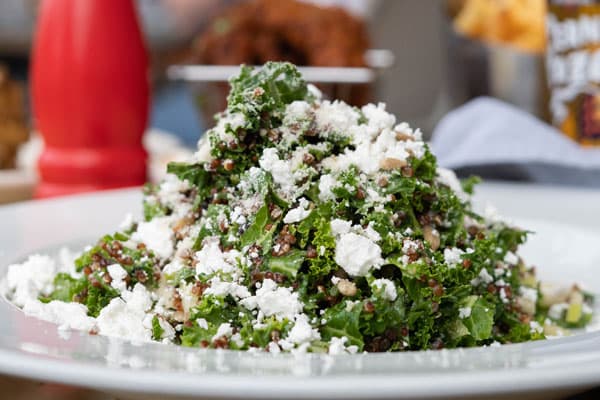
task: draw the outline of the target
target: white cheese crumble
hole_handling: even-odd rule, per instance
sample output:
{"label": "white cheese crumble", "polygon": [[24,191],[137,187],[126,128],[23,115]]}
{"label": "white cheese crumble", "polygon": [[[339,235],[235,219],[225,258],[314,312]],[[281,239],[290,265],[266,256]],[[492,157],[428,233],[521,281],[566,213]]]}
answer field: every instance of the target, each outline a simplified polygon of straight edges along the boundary
{"label": "white cheese crumble", "polygon": [[361,110],[363,114],[368,120],[368,125],[373,128],[378,132],[384,129],[392,129],[396,121],[396,117],[392,114],[385,111],[387,104],[379,102],[377,105],[370,103],[362,107]]}
{"label": "white cheese crumble", "polygon": [[208,330],[209,326],[208,327],[208,322],[203,318],[198,318],[196,322],[201,329]]}
{"label": "white cheese crumble", "polygon": [[258,309],[266,316],[275,316],[279,319],[284,319],[293,320],[296,314],[302,313],[303,306],[298,297],[298,293],[293,292],[291,288],[283,287],[278,287],[276,283],[270,279],[264,279],[262,286],[257,290],[255,295],[243,299],[240,303],[250,310]]}
{"label": "white cheese crumble", "polygon": [[176,176],[172,174],[167,174],[164,180],[160,183],[157,195],[163,205],[165,205],[174,210],[179,210],[185,197],[182,192],[187,191],[190,187],[189,183],[185,180],[181,180]]}
{"label": "white cheese crumble", "polygon": [[172,219],[169,217],[156,217],[148,222],[143,222],[139,224],[137,229],[130,238],[136,243],[143,243],[159,257],[163,259],[169,258],[173,253],[174,244],[173,232],[170,225]]}
{"label": "white cheese crumble", "polygon": [[284,224],[290,224],[299,222],[303,220],[309,216],[311,212],[309,208],[309,202],[305,198],[301,198],[297,207],[292,209],[288,211],[283,220]]}
{"label": "white cheese crumble", "polygon": [[24,304],[23,309],[25,314],[59,325],[59,329],[71,329],[89,331],[95,327],[95,319],[87,315],[87,306],[77,303],[68,303],[54,300],[48,303],[43,303],[38,300],[29,300]]}
{"label": "white cheese crumble", "polygon": [[134,223],[134,219],[132,213],[127,213],[124,219],[119,225],[119,230],[126,231],[127,231],[133,227]]}
{"label": "white cheese crumble", "polygon": [[230,216],[231,223],[235,223],[239,225],[244,225],[247,221],[246,217],[245,217],[243,208],[239,206],[235,206]]}
{"label": "white cheese crumble", "polygon": [[333,102],[327,101],[322,102],[315,112],[317,126],[321,136],[326,138],[333,134],[343,136],[349,136],[351,130],[358,126],[358,122],[360,115],[355,108],[343,102],[337,100]]}
{"label": "white cheese crumble", "polygon": [[163,274],[167,275],[171,275],[174,274],[184,268],[184,265],[179,258],[175,258],[163,268]]}
{"label": "white cheese crumble", "polygon": [[471,285],[476,286],[477,286],[482,283],[488,284],[494,281],[493,277],[488,273],[488,271],[484,268],[483,267],[476,278],[475,278],[471,281]]}
{"label": "white cheese crumble", "polygon": [[320,340],[321,337],[317,329],[313,329],[308,321],[308,317],[304,314],[300,314],[296,316],[294,325],[287,336],[286,341],[290,342],[294,344],[299,345],[305,343],[309,343],[315,340]]}
{"label": "white cheese crumble", "polygon": [[197,261],[196,270],[196,275],[211,275],[218,272],[225,273],[230,273],[237,270],[237,264],[241,258],[241,253],[235,250],[224,252],[220,249],[218,238],[208,238],[204,243],[204,245],[200,251],[196,252],[195,257]]}
{"label": "white cheese crumble", "polygon": [[464,251],[455,247],[453,248],[446,248],[444,251],[444,260],[447,265],[451,268],[455,268],[456,266],[462,262],[462,256],[464,253]]}
{"label": "white cheese crumble", "polygon": [[344,336],[342,337],[332,337],[329,343],[329,347],[328,352],[331,355],[337,355],[347,353],[354,354],[358,351],[358,347],[354,345],[347,346],[348,338]]}
{"label": "white cheese crumble", "polygon": [[372,286],[378,290],[382,295],[383,298],[390,301],[395,301],[397,297],[397,292],[396,288],[394,284],[390,279],[377,279],[373,281]]}
{"label": "white cheese crumble", "polygon": [[236,299],[241,299],[245,298],[250,297],[251,293],[246,286],[242,286],[235,282],[222,281],[220,277],[217,276],[210,279],[210,287],[203,292],[206,294],[211,294],[217,296],[225,296],[230,295]]}
{"label": "white cheese crumble", "polygon": [[312,107],[308,102],[304,101],[294,101],[286,106],[285,114],[283,122],[284,125],[289,125],[294,123],[299,120],[307,118],[312,109]]}
{"label": "white cheese crumble", "polygon": [[517,255],[514,253],[510,251],[509,251],[505,254],[504,258],[504,262],[511,265],[516,265],[519,263],[519,259]]}
{"label": "white cheese crumble", "polygon": [[214,341],[222,337],[226,337],[229,338],[233,334],[233,330],[231,324],[229,323],[223,323],[221,324],[220,324],[215,335],[212,337],[212,341]]}
{"label": "white cheese crumble", "polygon": [[438,173],[436,178],[438,182],[449,187],[451,189],[452,189],[461,201],[465,201],[468,200],[468,194],[464,191],[460,182],[453,171],[445,168],[438,167],[436,172]]}
{"label": "white cheese crumble", "polygon": [[520,292],[521,297],[535,304],[537,302],[538,296],[538,292],[536,289],[527,287],[522,285],[519,289],[519,294]]}
{"label": "white cheese crumble", "polygon": [[128,275],[127,271],[119,264],[112,264],[107,267],[107,271],[109,275],[112,279],[111,286],[120,292],[126,291],[126,284],[125,279]]}
{"label": "white cheese crumble", "polygon": [[197,150],[194,154],[192,158],[199,162],[209,162],[212,160],[210,144],[209,135],[205,133],[206,134],[202,135],[197,144]]}
{"label": "white cheese crumble", "polygon": [[13,293],[11,299],[18,307],[23,307],[28,300],[37,300],[40,294],[47,295],[53,290],[53,280],[57,270],[56,262],[50,256],[36,255],[32,255],[23,264],[14,264],[9,266],[6,278],[7,286],[8,290]]}
{"label": "white cheese crumble", "polygon": [[268,352],[273,354],[277,354],[281,353],[281,349],[279,345],[277,343],[270,341],[267,346],[267,350]]}
{"label": "white cheese crumble", "polygon": [[271,173],[273,180],[281,189],[284,195],[288,197],[296,191],[295,178],[290,163],[280,159],[276,148],[266,148],[263,153],[259,161],[259,164],[262,169]]}
{"label": "white cheese crumble", "polygon": [[[219,117],[216,126],[207,132],[207,134],[213,136],[222,141],[228,142],[236,139],[232,132],[236,132],[239,128],[244,126],[246,122],[245,116],[241,113],[222,113]],[[205,160],[197,158],[198,161],[203,161]]]}
{"label": "white cheese crumble", "polygon": [[163,331],[161,337],[165,343],[166,342],[170,342],[175,338],[176,332],[175,328],[169,323],[162,318],[159,317],[158,320],[160,326]]}
{"label": "white cheese crumble", "polygon": [[530,329],[531,333],[542,333],[544,329],[543,328],[537,321],[531,321],[530,324]]}
{"label": "white cheese crumble", "polygon": [[381,256],[381,248],[375,243],[367,237],[351,232],[343,234],[336,242],[335,257],[335,262],[347,272],[351,276],[365,276],[372,269],[377,269],[383,264],[383,260]]}
{"label": "white cheese crumble", "polygon": [[332,200],[336,197],[332,191],[338,184],[337,180],[330,174],[324,174],[319,178],[319,182],[318,186],[319,190],[319,199],[324,202],[330,200]]}
{"label": "white cheese crumble", "polygon": [[150,294],[144,286],[138,283],[134,287],[132,291],[124,291],[121,298],[118,297],[111,300],[109,304],[101,310],[97,320],[98,333],[103,335],[117,337],[128,338],[134,341],[147,341],[151,340],[151,323],[145,322],[147,316],[146,312],[152,307],[152,301]]}
{"label": "white cheese crumble", "polygon": [[337,235],[342,235],[350,232],[351,226],[352,228],[352,223],[349,221],[347,221],[339,219],[334,219],[330,221],[330,223],[332,234]]}
{"label": "white cheese crumble", "polygon": [[464,319],[470,317],[471,315],[471,311],[472,311],[471,307],[463,307],[459,308],[459,317],[460,319]]}

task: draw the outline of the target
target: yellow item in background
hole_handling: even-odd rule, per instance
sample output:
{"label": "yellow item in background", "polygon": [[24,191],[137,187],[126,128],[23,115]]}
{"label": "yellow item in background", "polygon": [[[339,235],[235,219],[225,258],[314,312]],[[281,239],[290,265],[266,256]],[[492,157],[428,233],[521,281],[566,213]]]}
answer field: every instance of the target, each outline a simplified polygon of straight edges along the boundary
{"label": "yellow item in background", "polygon": [[465,0],[462,7],[454,20],[454,26],[457,31],[469,37],[489,43],[509,45],[528,52],[542,53],[545,49],[546,37],[545,28],[546,0]]}

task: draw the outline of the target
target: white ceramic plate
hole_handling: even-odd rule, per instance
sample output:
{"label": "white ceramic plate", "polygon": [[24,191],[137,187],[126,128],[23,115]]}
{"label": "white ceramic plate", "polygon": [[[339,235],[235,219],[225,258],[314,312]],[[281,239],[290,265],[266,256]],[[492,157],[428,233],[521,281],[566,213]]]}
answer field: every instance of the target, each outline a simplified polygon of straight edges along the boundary
{"label": "white ceramic plate", "polygon": [[[25,316],[12,305],[0,298],[0,373],[94,388],[116,394],[123,398],[287,398],[380,398],[444,398],[466,396],[500,397],[519,393],[547,398],[575,392],[600,384],[600,332],[583,332],[567,338],[497,347],[420,352],[331,356],[307,355],[302,356],[261,354],[181,348],[153,343],[138,344],[75,332],[59,332],[54,325]],[[595,293],[600,291],[600,210],[600,192],[580,190],[512,185],[489,184],[480,186],[477,199],[479,205],[493,201],[503,215],[510,215],[521,225],[537,232],[523,251],[528,261],[537,265],[541,277],[564,281],[580,281]],[[79,247],[114,229],[128,211],[140,212],[141,197],[138,191],[126,190],[0,207],[0,278],[4,275],[8,264],[40,250],[52,251],[65,244]]]}

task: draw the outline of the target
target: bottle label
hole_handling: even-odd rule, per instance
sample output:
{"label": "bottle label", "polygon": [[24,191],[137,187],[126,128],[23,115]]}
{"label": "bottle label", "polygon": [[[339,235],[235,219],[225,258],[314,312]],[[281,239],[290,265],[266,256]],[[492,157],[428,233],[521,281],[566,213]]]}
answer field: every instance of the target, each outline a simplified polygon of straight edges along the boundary
{"label": "bottle label", "polygon": [[549,108],[553,123],[568,136],[584,145],[600,145],[600,5],[594,1],[576,0],[551,0],[547,20],[548,43],[546,55],[547,75],[550,95]]}

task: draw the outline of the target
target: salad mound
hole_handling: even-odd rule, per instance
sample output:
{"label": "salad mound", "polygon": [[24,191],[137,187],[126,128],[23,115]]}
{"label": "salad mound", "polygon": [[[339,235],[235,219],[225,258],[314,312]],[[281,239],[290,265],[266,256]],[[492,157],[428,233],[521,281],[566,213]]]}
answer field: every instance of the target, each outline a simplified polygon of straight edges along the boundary
{"label": "salad mound", "polygon": [[194,347],[250,350],[345,353],[415,350],[491,345],[539,339],[562,332],[560,327],[579,327],[589,322],[591,297],[576,288],[563,293],[553,292],[543,296],[533,271],[516,253],[528,233],[503,222],[494,215],[482,216],[472,210],[470,199],[475,179],[460,183],[451,171],[440,168],[420,133],[385,111],[385,104],[369,104],[361,108],[323,99],[316,88],[306,83],[295,67],[288,63],[268,63],[259,69],[245,67],[232,79],[227,109],[217,117],[216,126],[206,132],[192,161],[168,165],[169,178],[157,185],[147,185],[144,191],[144,217],[138,221],[128,216],[117,233],[105,236],[65,267],[44,256],[33,256],[22,265],[11,265],[7,278],[9,297],[27,312],[78,329],[136,340],[154,340]]}

